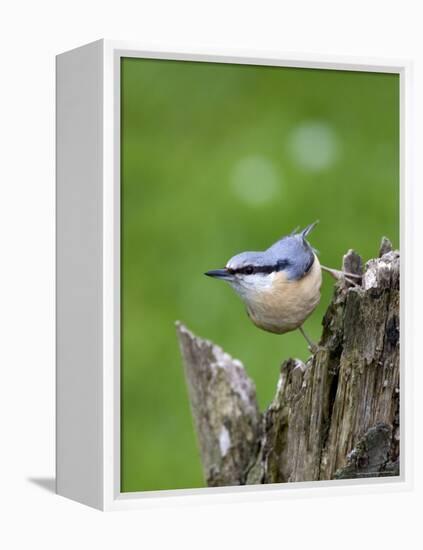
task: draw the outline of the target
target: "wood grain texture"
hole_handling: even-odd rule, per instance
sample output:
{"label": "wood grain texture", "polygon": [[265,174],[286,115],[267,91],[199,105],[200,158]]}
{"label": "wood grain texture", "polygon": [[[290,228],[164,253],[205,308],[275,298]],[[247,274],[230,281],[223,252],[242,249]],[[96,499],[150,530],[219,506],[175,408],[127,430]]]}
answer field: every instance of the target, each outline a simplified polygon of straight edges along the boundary
{"label": "wood grain texture", "polygon": [[183,324],[177,323],[177,330],[184,362],[193,416],[198,438],[202,460],[204,476],[209,486],[239,485],[245,483],[249,464],[255,456],[259,440],[260,416],[256,399],[255,385],[248,377],[240,361],[233,359],[219,347],[208,341],[194,336]]}
{"label": "wood grain texture", "polygon": [[177,329],[184,362],[194,420],[198,436],[206,481],[211,486],[372,477],[399,475],[399,285],[400,257],[398,251],[393,251],[389,239],[383,238],[378,258],[369,260],[363,268],[361,258],[351,249],[343,258],[343,271],[360,275],[356,284],[343,280],[336,284],[334,294],[323,320],[323,330],[317,351],[304,363],[295,359],[287,359],[282,365],[274,399],[265,412],[259,413],[253,383],[248,377],[241,363],[210,342],[197,337],[179,323]]}

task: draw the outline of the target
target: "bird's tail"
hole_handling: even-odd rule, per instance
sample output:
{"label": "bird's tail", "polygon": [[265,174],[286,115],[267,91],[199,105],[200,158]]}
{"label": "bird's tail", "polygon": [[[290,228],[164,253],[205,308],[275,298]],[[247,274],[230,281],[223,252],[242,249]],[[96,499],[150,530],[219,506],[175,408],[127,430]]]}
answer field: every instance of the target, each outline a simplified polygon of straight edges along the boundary
{"label": "bird's tail", "polygon": [[319,220],[316,220],[316,221],[304,228],[299,234],[301,235],[304,245],[310,248],[315,254],[319,255],[319,251],[315,248],[310,245],[306,238],[308,235],[315,227],[319,222]]}
{"label": "bird's tail", "polygon": [[304,240],[306,238],[311,232],[319,222],[319,220],[316,220],[316,221],[312,223],[303,229],[300,233]]}

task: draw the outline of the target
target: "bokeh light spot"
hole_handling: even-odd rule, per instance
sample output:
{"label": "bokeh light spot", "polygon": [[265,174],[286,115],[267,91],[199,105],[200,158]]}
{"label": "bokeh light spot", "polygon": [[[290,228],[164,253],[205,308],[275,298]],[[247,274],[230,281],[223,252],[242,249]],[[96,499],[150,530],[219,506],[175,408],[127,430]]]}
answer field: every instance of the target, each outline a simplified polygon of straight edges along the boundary
{"label": "bokeh light spot", "polygon": [[332,127],[325,123],[314,121],[308,121],[301,124],[294,129],[289,140],[289,151],[295,163],[304,170],[316,172],[326,169],[336,161],[339,155],[339,139]]}
{"label": "bokeh light spot", "polygon": [[233,171],[231,180],[232,188],[236,196],[244,202],[252,206],[261,206],[271,201],[279,192],[281,179],[272,161],[262,156],[251,156],[240,159],[235,165]]}

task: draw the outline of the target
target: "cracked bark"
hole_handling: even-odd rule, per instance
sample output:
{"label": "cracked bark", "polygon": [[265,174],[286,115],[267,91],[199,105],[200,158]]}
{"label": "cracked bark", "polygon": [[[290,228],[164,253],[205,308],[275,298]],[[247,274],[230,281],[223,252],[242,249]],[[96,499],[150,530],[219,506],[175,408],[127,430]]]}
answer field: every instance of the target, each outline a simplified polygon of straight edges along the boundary
{"label": "cracked bark", "polygon": [[218,346],[193,334],[181,323],[176,324],[188,386],[192,412],[197,433],[206,483],[213,486],[389,476],[399,476],[399,251],[393,251],[388,239],[383,237],[378,258],[367,261],[363,272],[361,257],[351,250],[344,256],[343,270],[363,276],[357,287],[344,282],[337,282],[332,300],[323,319],[323,330],[318,350],[304,363],[297,359],[288,359],[282,364],[274,400],[261,415],[256,401],[255,388],[240,361],[232,358]]}

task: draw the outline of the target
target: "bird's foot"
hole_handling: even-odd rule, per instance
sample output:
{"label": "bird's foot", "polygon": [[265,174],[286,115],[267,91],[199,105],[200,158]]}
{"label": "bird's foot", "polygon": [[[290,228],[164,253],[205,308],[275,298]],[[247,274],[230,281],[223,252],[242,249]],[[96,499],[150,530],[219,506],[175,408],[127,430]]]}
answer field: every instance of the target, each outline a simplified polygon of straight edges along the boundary
{"label": "bird's foot", "polygon": [[299,328],[299,330],[307,342],[308,346],[308,350],[313,354],[314,354],[319,350],[319,346],[311,340],[305,332],[301,325]]}
{"label": "bird's foot", "polygon": [[346,281],[350,284],[358,288],[360,285],[355,279],[359,280],[363,277],[360,275],[343,271],[330,268],[321,265],[321,269],[325,271],[338,281]]}
{"label": "bird's foot", "polygon": [[308,350],[309,350],[311,354],[315,355],[319,350],[320,349],[318,344],[314,343],[312,343],[308,345]]}

